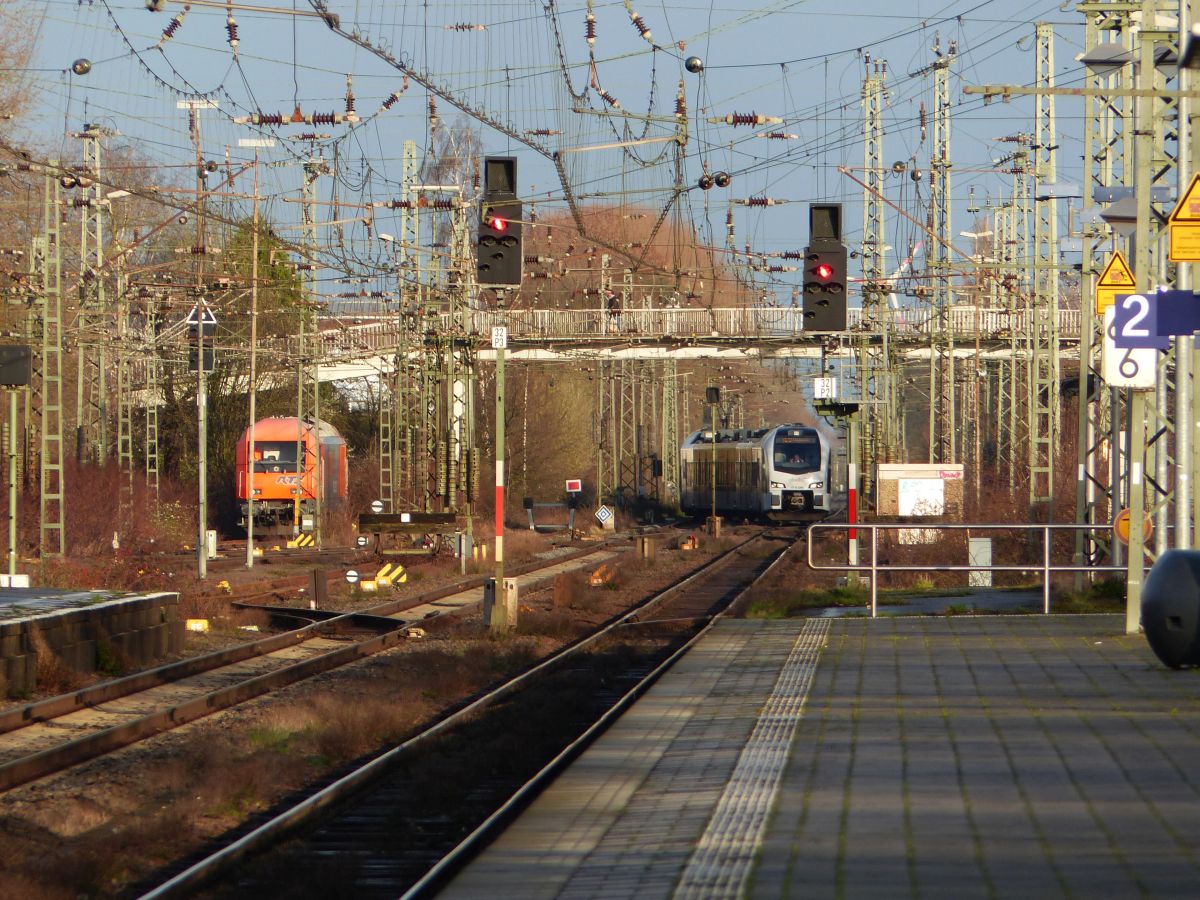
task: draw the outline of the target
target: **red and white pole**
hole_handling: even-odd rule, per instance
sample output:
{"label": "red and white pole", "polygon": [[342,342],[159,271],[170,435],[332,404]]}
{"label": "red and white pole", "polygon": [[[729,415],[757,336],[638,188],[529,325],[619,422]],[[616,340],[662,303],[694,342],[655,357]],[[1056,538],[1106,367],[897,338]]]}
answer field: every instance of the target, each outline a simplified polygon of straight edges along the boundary
{"label": "red and white pole", "polygon": [[[857,508],[857,464],[851,461],[848,465],[848,480],[847,491],[848,507],[847,511],[850,528],[848,529],[849,547],[849,565],[856,566],[859,560],[857,531],[855,527],[858,521]],[[856,573],[851,572],[852,580]]]}

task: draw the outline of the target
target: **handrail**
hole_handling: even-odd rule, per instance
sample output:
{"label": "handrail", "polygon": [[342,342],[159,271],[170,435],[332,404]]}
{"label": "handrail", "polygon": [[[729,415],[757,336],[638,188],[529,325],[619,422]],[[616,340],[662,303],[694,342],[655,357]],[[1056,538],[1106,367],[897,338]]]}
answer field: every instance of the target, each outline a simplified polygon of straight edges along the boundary
{"label": "handrail", "polygon": [[[1041,572],[1043,577],[1043,613],[1050,614],[1050,574],[1062,572],[1101,572],[1124,573],[1128,570],[1123,566],[1051,564],[1051,532],[1110,531],[1111,525],[1064,524],[965,524],[885,523],[879,524],[815,523],[809,526],[807,564],[814,570],[870,572],[870,605],[872,618],[877,617],[878,575],[880,571],[979,571],[998,572],[1002,571]],[[1042,564],[940,565],[880,565],[878,559],[878,534],[880,530],[905,530],[909,529],[956,531],[1018,531],[1025,532],[1038,530],[1042,532]],[[844,564],[816,564],[813,560],[814,535],[820,530],[869,531],[870,559],[868,563]]]}

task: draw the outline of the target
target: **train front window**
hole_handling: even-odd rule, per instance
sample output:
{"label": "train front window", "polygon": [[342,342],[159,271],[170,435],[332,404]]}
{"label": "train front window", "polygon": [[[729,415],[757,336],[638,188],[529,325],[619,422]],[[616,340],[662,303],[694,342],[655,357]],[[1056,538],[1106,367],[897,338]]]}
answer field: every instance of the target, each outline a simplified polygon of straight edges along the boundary
{"label": "train front window", "polygon": [[254,448],[254,471],[274,473],[297,472],[297,442],[256,442]]}
{"label": "train front window", "polygon": [[792,474],[805,474],[819,471],[821,466],[821,450],[818,437],[814,434],[792,434],[781,432],[776,435],[774,442],[773,459],[774,468],[781,472]]}

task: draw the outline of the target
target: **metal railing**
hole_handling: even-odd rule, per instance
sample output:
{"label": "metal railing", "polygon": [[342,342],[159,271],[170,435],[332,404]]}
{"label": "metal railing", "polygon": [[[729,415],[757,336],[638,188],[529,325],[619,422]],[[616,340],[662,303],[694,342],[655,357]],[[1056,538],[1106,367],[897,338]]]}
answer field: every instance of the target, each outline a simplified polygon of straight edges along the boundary
{"label": "metal railing", "polygon": [[[1050,614],[1050,579],[1052,574],[1074,572],[1125,574],[1125,566],[1057,564],[1051,562],[1052,532],[1111,532],[1111,527],[1102,525],[1060,524],[927,524],[900,523],[869,524],[817,523],[809,527],[807,564],[814,570],[858,572],[867,570],[870,574],[870,609],[872,618],[877,617],[878,577],[880,572],[915,571],[920,572],[1041,572],[1043,582],[1043,613]],[[993,532],[1041,532],[1042,558],[1041,563],[990,564],[986,565],[969,564],[880,564],[878,557],[878,534],[884,531],[919,530]],[[855,564],[817,564],[812,560],[816,534],[822,531],[868,532],[869,561]]]}
{"label": "metal railing", "polygon": [[[603,308],[559,310],[540,309],[470,310],[455,318],[443,313],[433,319],[405,321],[395,309],[326,312],[317,352],[323,359],[396,348],[422,328],[480,338],[490,336],[492,326],[506,326],[510,341],[571,341],[606,344],[628,339],[631,334],[642,340],[675,339],[792,341],[810,336],[803,328],[803,310],[795,307],[688,308],[624,309],[618,321]],[[981,309],[973,307],[954,307],[941,315],[926,309],[887,310],[865,323],[860,309],[849,309],[848,330],[872,332],[887,325],[896,341],[912,343],[927,341],[933,333],[964,341],[976,338],[993,341],[1028,332],[1033,323],[1030,310]],[[1061,341],[1075,341],[1079,333],[1079,310],[1059,310],[1058,332]]]}

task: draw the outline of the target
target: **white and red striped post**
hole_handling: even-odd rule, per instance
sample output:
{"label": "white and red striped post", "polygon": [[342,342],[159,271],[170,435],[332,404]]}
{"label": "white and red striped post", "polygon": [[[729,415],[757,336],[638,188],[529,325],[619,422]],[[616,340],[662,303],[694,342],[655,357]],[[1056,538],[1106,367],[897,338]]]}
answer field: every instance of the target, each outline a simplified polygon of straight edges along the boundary
{"label": "white and red striped post", "polygon": [[509,621],[507,598],[504,587],[504,556],[503,551],[505,470],[505,353],[507,334],[502,331],[498,336],[494,331],[493,340],[496,356],[496,409],[495,413],[496,457],[495,515],[495,572],[490,620],[487,624],[492,633],[501,633],[515,627],[515,621]]}
{"label": "white and red striped post", "polygon": [[[847,494],[848,506],[847,510],[849,527],[848,531],[849,547],[849,565],[856,566],[859,561],[857,529],[854,527],[858,522],[857,509],[857,480],[858,476],[856,463],[848,462],[848,475]],[[857,576],[857,571],[851,571],[851,581]]]}

